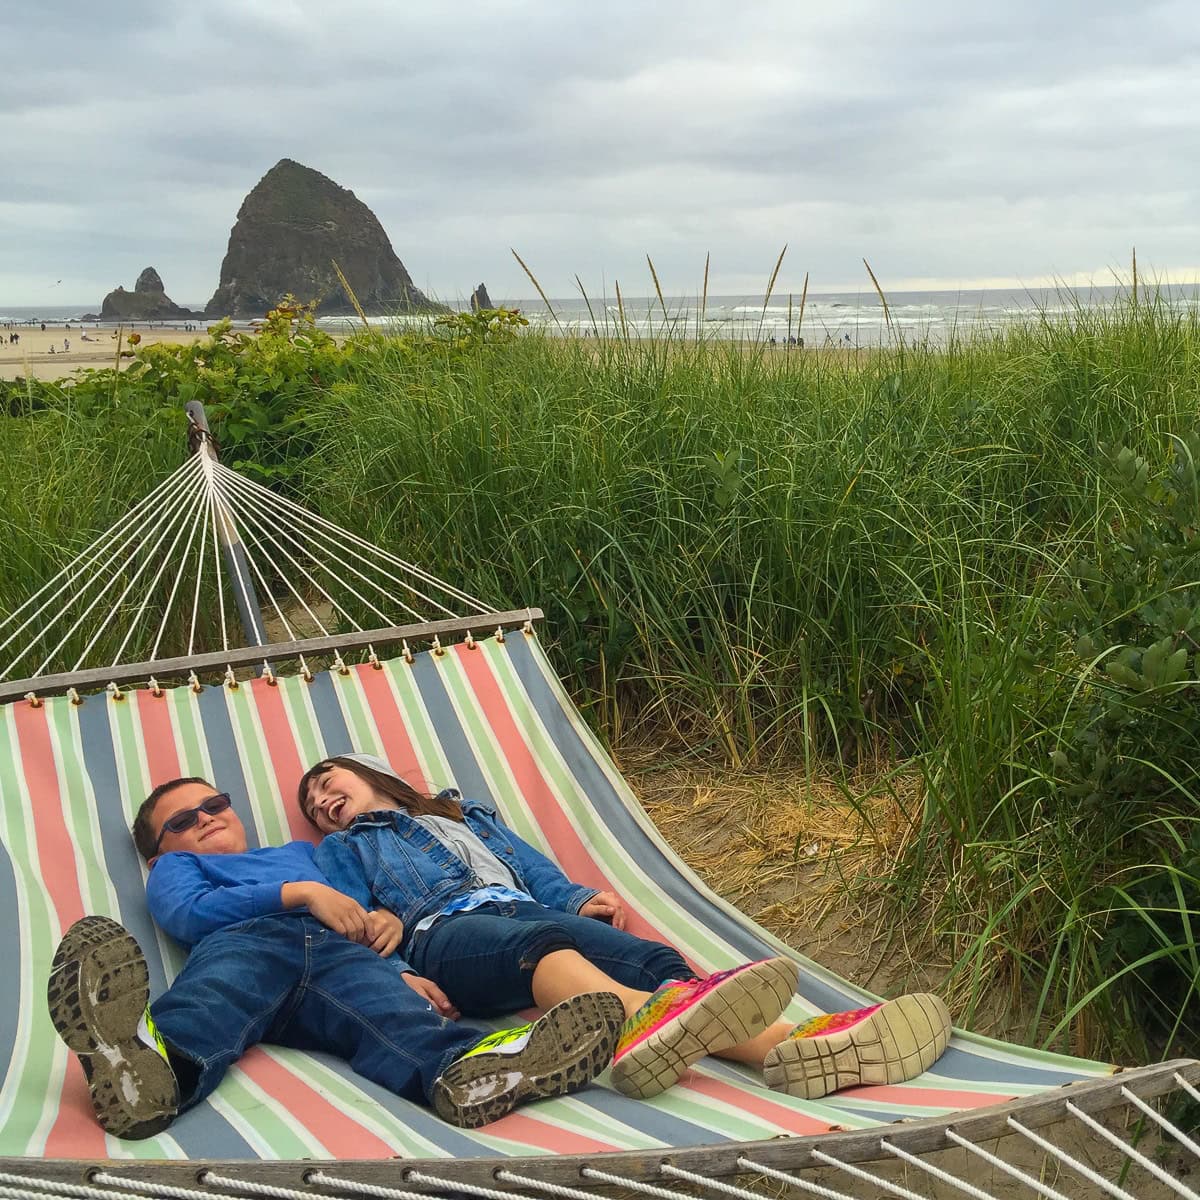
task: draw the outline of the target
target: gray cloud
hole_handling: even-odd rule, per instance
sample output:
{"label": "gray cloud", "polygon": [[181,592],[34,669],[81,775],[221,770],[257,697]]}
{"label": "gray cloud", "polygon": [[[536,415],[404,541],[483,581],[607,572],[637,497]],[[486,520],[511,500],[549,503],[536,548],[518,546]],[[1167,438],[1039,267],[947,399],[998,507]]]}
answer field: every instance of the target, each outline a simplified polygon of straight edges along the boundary
{"label": "gray cloud", "polygon": [[779,0],[737,7],[714,0],[585,6],[534,0],[417,7],[359,0],[332,7],[309,0],[214,1],[204,6],[62,4],[50,22],[32,6],[18,6],[4,21],[10,56],[0,80],[0,127],[7,171],[0,189],[0,304],[45,301],[45,283],[62,277],[61,302],[91,304],[152,262],[177,300],[199,302],[211,294],[240,199],[279,157],[293,157],[328,174],[372,205],[417,282],[451,298],[485,278],[494,296],[526,296],[531,289],[507,250],[516,245],[552,294],[570,294],[577,271],[593,291],[618,277],[629,294],[648,292],[647,252],[669,291],[695,291],[709,250],[714,292],[762,288],[783,242],[791,246],[781,285],[795,288],[806,269],[818,291],[861,279],[864,254],[888,284],[926,278],[962,281],[1085,273],[1126,258],[1130,245],[1159,269],[1186,268],[1198,259],[1196,113],[1200,111],[1200,15],[1191,3],[1033,2],[984,7],[929,0],[919,6],[852,0],[820,10]]}

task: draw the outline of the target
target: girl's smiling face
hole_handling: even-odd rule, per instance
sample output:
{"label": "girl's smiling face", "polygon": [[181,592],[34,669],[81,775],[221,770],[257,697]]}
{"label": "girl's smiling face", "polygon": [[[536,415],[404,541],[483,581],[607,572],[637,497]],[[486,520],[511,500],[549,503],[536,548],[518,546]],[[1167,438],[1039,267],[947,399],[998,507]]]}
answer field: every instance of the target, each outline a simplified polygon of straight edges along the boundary
{"label": "girl's smiling face", "polygon": [[385,809],[397,809],[397,805],[377,793],[371,785],[347,768],[333,764],[309,780],[306,797],[307,814],[320,831],[326,834],[346,828],[354,818],[364,813]]}

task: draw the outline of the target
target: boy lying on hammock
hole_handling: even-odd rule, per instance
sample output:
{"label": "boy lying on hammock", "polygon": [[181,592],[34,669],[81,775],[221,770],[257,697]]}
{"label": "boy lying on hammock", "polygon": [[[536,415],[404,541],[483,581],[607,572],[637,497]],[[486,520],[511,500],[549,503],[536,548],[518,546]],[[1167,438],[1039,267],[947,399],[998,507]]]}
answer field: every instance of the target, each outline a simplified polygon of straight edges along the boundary
{"label": "boy lying on hammock", "polygon": [[811,1100],[853,1084],[897,1084],[927,1069],[947,1047],[951,1022],[943,1001],[931,994],[910,995],[864,1009],[815,1017],[799,1026],[778,1019],[796,992],[797,966],[790,958],[767,959],[698,978],[675,948],[625,931],[624,906],[615,894],[573,882],[551,861],[501,823],[492,809],[451,792],[425,796],[401,779],[382,758],[352,753],[317,763],[299,784],[299,808],[325,836],[315,860],[334,886],[367,907],[392,910],[406,925],[401,951],[417,971],[443,988],[450,1004],[469,1016],[493,1016],[537,1004],[544,1009],[580,993],[599,990],[617,994],[628,1018],[617,1046],[612,1084],[626,1095],[648,1099],[674,1084],[694,1062],[709,1053],[760,1069],[769,1087]]}
{"label": "boy lying on hammock", "polygon": [[252,851],[229,797],[201,779],[188,777],[161,785],[143,802],[134,825],[135,844],[151,867],[146,892],[151,914],[163,929],[192,950],[182,971],[167,991],[149,1004],[149,971],[136,941],[118,924],[102,916],[87,916],[70,927],[56,951],[48,987],[49,1010],[55,1029],[82,1061],[97,1119],[109,1134],[130,1139],[153,1136],[213,1091],[229,1066],[258,1041],[336,1054],[363,1076],[405,1098],[429,1102],[444,1120],[468,1128],[495,1120],[526,1100],[575,1092],[609,1064],[625,1014],[618,997],[599,990],[571,997],[532,1024],[488,1035],[452,1023],[430,1007],[416,980],[404,987],[391,956],[401,932],[392,915],[369,911],[328,885],[306,841]]}

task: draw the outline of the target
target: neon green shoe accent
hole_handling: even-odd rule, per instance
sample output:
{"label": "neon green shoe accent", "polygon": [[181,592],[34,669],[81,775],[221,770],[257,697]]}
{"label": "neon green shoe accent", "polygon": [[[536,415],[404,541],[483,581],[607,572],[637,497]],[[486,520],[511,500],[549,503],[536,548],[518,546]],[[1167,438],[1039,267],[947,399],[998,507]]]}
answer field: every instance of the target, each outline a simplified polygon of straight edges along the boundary
{"label": "neon green shoe accent", "polygon": [[170,1061],[166,1045],[151,1015],[149,1003],[147,1004],[138,1025],[137,1034],[138,1039],[149,1048],[156,1050],[163,1060],[169,1063]]}
{"label": "neon green shoe accent", "polygon": [[532,1024],[526,1024],[521,1026],[496,1032],[488,1035],[461,1056],[459,1061],[486,1052],[509,1053],[518,1053],[527,1044]]}

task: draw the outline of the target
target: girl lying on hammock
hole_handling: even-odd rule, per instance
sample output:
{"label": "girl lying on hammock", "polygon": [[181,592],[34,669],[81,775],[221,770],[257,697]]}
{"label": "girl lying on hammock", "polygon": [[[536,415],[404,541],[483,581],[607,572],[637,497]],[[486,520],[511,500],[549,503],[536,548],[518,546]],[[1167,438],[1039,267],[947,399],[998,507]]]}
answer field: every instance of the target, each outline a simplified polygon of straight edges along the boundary
{"label": "girl lying on hammock", "polygon": [[627,1017],[613,1060],[612,1084],[625,1095],[649,1098],[675,1083],[692,1063],[708,1053],[760,1068],[769,1087],[812,1100],[846,1085],[900,1083],[927,1069],[945,1049],[950,1035],[950,1016],[941,1000],[930,994],[911,995],[853,1012],[818,1016],[798,1026],[778,1019],[796,991],[797,966],[783,957],[747,964],[699,979],[675,948],[627,933],[624,906],[616,894],[571,882],[556,865],[501,823],[492,808],[448,790],[431,797],[414,790],[379,757],[354,753],[320,761],[304,775],[298,789],[302,813],[326,836],[316,851],[316,863],[335,888],[369,908],[390,909],[402,923],[398,943],[408,969],[437,985],[425,994],[445,1015],[494,1016],[535,1005],[546,1009],[580,992],[609,991],[621,998]]}

